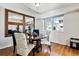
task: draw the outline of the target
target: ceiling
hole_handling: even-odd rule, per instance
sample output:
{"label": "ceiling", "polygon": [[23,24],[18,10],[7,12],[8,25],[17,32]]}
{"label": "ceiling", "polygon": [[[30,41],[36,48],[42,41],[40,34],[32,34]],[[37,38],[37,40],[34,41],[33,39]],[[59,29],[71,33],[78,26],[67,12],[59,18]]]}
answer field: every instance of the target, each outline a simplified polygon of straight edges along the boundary
{"label": "ceiling", "polygon": [[24,3],[25,6],[29,8],[38,13],[44,13],[57,9],[65,7],[73,4],[74,3],[40,3],[40,6],[36,7],[35,4],[36,3]]}

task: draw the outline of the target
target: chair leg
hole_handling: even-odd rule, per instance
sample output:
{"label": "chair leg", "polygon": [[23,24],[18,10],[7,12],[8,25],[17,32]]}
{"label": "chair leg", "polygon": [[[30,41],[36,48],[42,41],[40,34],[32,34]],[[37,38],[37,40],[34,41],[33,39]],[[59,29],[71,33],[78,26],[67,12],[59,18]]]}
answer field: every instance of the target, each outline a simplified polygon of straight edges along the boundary
{"label": "chair leg", "polygon": [[41,52],[42,50],[42,43],[41,45]]}
{"label": "chair leg", "polygon": [[14,49],[13,52],[13,56],[16,56],[16,53]]}
{"label": "chair leg", "polygon": [[33,48],[33,56],[35,56],[35,48]]}
{"label": "chair leg", "polygon": [[15,52],[13,50],[13,56],[15,56]]}
{"label": "chair leg", "polygon": [[49,48],[51,52],[51,46],[49,44]]}
{"label": "chair leg", "polygon": [[50,50],[50,55],[51,53],[51,45],[48,46]]}

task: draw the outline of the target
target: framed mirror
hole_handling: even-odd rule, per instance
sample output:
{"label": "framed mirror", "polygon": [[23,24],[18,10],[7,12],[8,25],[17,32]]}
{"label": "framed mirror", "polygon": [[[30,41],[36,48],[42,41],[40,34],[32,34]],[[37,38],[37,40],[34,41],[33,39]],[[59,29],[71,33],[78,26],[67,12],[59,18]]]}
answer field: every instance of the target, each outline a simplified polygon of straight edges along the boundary
{"label": "framed mirror", "polygon": [[35,17],[27,15],[14,11],[7,9],[5,9],[5,37],[10,36],[10,34],[8,34],[8,30],[11,30],[17,32],[25,32],[26,30],[29,31],[29,26],[31,29],[31,33],[32,31],[35,27]]}

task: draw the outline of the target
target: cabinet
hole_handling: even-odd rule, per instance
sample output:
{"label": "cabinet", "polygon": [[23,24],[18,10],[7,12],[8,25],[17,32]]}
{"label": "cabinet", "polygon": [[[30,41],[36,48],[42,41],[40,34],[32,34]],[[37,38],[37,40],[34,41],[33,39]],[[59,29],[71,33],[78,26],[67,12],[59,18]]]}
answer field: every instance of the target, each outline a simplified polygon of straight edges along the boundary
{"label": "cabinet", "polygon": [[72,48],[79,49],[79,39],[75,38],[71,38],[70,43],[70,47]]}

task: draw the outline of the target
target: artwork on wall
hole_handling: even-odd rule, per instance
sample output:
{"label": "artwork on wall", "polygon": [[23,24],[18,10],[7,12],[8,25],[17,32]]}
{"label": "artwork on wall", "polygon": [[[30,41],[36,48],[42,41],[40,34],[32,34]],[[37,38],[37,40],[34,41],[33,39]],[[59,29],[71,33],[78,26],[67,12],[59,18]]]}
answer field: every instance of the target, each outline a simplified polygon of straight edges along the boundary
{"label": "artwork on wall", "polygon": [[55,30],[62,31],[63,31],[63,16],[58,16],[54,18],[54,24]]}

